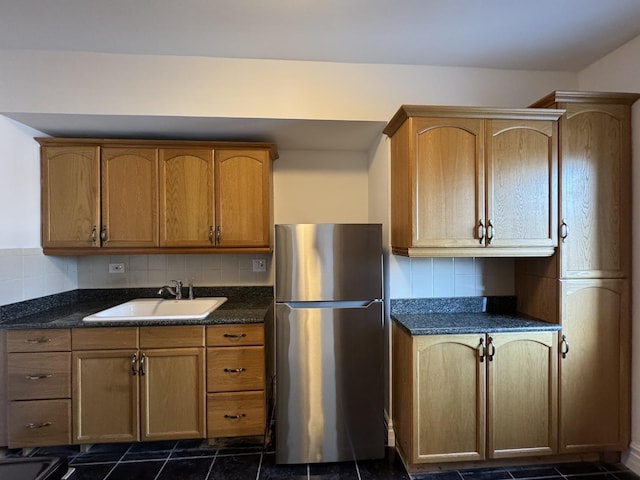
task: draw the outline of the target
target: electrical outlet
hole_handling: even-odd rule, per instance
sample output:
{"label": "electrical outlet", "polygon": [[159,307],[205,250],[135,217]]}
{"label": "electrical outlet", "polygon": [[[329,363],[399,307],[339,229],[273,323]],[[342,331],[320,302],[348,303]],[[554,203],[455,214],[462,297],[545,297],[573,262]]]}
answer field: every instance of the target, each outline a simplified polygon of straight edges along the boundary
{"label": "electrical outlet", "polygon": [[262,259],[253,259],[253,272],[265,272],[266,270],[266,260]]}
{"label": "electrical outlet", "polygon": [[113,263],[109,264],[109,273],[125,273],[125,264],[123,263]]}

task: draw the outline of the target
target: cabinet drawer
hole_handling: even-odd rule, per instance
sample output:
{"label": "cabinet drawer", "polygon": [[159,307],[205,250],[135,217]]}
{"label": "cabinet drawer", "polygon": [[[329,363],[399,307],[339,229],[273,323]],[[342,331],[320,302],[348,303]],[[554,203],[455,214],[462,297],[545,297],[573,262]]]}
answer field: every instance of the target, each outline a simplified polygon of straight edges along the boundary
{"label": "cabinet drawer", "polygon": [[24,400],[70,398],[71,352],[53,352],[51,353],[12,353],[8,355],[8,394],[9,400]]}
{"label": "cabinet drawer", "polygon": [[207,438],[250,435],[260,435],[264,433],[265,417],[264,394],[261,390],[257,392],[223,393],[207,394]]}
{"label": "cabinet drawer", "polygon": [[27,401],[9,402],[9,447],[13,448],[22,447],[32,447],[50,445],[66,445],[71,443],[71,401],[67,399],[57,400]]}
{"label": "cabinet drawer", "polygon": [[7,331],[7,352],[32,352],[55,351],[69,351],[71,348],[71,339],[70,330],[66,329],[36,329],[32,330],[14,330]]}
{"label": "cabinet drawer", "polygon": [[254,345],[264,345],[264,328],[263,324],[227,324],[225,325],[208,326],[206,334],[207,346],[231,346]]}
{"label": "cabinet drawer", "polygon": [[140,327],[140,348],[168,348],[191,347],[200,347],[204,346],[204,336],[205,326],[152,326],[150,327]]}
{"label": "cabinet drawer", "polygon": [[241,347],[211,348],[207,349],[207,391],[212,392],[224,392],[250,390],[264,390],[264,347],[258,346],[251,347]]}
{"label": "cabinet drawer", "polygon": [[73,350],[92,350],[125,349],[134,349],[138,348],[138,328],[134,327],[104,327],[102,328],[81,328],[72,330],[72,340]]}

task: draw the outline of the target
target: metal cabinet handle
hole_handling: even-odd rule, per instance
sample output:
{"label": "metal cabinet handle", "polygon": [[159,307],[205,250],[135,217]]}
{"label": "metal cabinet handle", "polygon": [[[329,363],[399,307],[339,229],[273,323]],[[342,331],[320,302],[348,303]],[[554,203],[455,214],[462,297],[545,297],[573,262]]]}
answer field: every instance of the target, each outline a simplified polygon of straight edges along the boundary
{"label": "metal cabinet handle", "polygon": [[561,354],[563,359],[567,357],[567,355],[569,352],[569,345],[567,340],[566,335],[562,335],[561,340]]}
{"label": "metal cabinet handle", "polygon": [[221,229],[220,225],[217,225],[216,228],[216,245],[218,245],[220,244],[221,234]]}
{"label": "metal cabinet handle", "polygon": [[484,224],[481,218],[478,223],[477,232],[479,240],[479,244],[484,244],[485,228]]}
{"label": "metal cabinet handle", "polygon": [[486,355],[486,351],[483,338],[480,338],[478,347],[477,348],[480,363],[483,363]]}
{"label": "metal cabinet handle", "polygon": [[37,374],[33,375],[25,375],[25,379],[34,381],[37,380],[52,378],[53,375],[51,374]]}
{"label": "metal cabinet handle", "polygon": [[229,419],[239,419],[247,416],[243,413],[240,414],[234,415],[225,414],[224,417],[224,418]]}
{"label": "metal cabinet handle", "polygon": [[495,346],[493,342],[493,337],[489,337],[488,342],[489,351],[488,355],[488,359],[490,362],[493,361],[494,356],[496,351]]}
{"label": "metal cabinet handle", "polygon": [[229,373],[240,373],[246,371],[246,369],[242,367],[238,368],[224,368],[224,372]]}
{"label": "metal cabinet handle", "polygon": [[489,220],[487,226],[487,243],[490,244],[491,244],[494,237],[494,227],[491,221],[492,220]]}
{"label": "metal cabinet handle", "polygon": [[50,422],[46,421],[48,422],[38,423],[39,424],[31,423],[25,424],[25,428],[32,429],[36,429],[51,426],[52,424],[52,422]]}
{"label": "metal cabinet handle", "polygon": [[225,333],[223,336],[226,338],[237,339],[241,338],[246,337],[246,335],[245,333],[235,334]]}
{"label": "metal cabinet handle", "polygon": [[140,366],[139,370],[140,376],[144,376],[146,372],[145,371],[146,354],[142,353],[140,359]]}
{"label": "metal cabinet handle", "polygon": [[96,225],[94,225],[92,226],[91,237],[91,241],[94,245],[96,243],[97,237],[97,229]]}
{"label": "metal cabinet handle", "polygon": [[107,227],[105,226],[103,226],[101,230],[100,237],[100,238],[103,243],[107,241]]}
{"label": "metal cabinet handle", "polygon": [[137,365],[136,367],[137,361],[137,355],[138,354],[134,353],[131,358],[131,374],[132,376],[136,376],[138,374]]}
{"label": "metal cabinet handle", "polygon": [[568,235],[568,226],[565,219],[562,219],[562,222],[560,228],[560,237],[563,243],[564,242],[565,242]]}
{"label": "metal cabinet handle", "polygon": [[208,238],[210,243],[213,244],[213,241],[214,229],[213,225],[210,225],[209,229]]}
{"label": "metal cabinet handle", "polygon": [[25,339],[25,343],[32,344],[42,344],[51,342],[52,340],[51,338],[39,337],[41,338],[33,339]]}

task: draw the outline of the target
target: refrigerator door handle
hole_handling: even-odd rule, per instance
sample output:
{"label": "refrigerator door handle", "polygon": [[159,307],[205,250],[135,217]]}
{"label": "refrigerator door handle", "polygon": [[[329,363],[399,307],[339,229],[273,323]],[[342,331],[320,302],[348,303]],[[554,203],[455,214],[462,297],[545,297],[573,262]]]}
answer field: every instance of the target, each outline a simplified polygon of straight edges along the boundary
{"label": "refrigerator door handle", "polygon": [[278,304],[285,305],[291,309],[325,308],[360,308],[365,309],[374,304],[383,302],[383,299],[372,299],[374,300],[354,301],[317,301],[295,302],[278,302]]}

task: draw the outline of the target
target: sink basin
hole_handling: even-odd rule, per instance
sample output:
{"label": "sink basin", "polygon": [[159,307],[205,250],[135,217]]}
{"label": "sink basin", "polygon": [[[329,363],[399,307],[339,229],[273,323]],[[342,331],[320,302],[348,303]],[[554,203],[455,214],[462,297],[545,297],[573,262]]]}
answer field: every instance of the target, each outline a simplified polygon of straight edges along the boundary
{"label": "sink basin", "polygon": [[159,319],[172,320],[203,319],[220,306],[226,301],[227,297],[202,297],[191,300],[140,299],[132,300],[101,311],[83,318],[87,322],[161,320]]}

